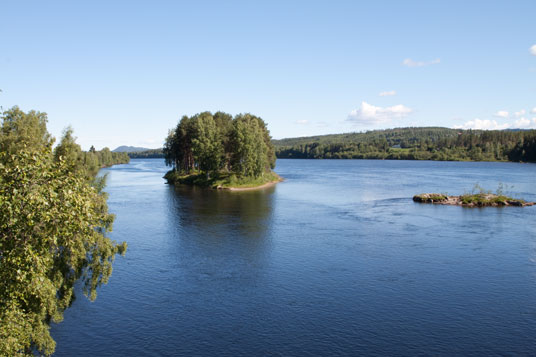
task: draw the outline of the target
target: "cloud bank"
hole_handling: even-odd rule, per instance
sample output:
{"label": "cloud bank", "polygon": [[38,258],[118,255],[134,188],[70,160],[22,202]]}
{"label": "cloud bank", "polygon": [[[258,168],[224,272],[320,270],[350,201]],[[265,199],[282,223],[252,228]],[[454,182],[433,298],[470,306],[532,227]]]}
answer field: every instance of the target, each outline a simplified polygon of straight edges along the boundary
{"label": "cloud bank", "polygon": [[532,55],[536,56],[536,44],[532,46],[531,46],[529,50]]}
{"label": "cloud bank", "polygon": [[467,129],[490,130],[501,130],[510,128],[509,124],[500,124],[495,120],[487,120],[489,119],[482,120],[477,118],[467,122],[462,125],[458,126],[454,126],[455,129]]}
{"label": "cloud bank", "polygon": [[468,121],[462,125],[454,126],[455,129],[466,129],[489,130],[519,129],[536,129],[536,118],[529,119],[522,117],[510,123],[499,123],[495,120],[491,120],[487,119],[482,120],[477,118],[473,120]]}
{"label": "cloud bank", "polygon": [[374,125],[389,122],[395,119],[403,118],[412,113],[413,110],[401,104],[388,107],[383,107],[375,106],[363,101],[360,108],[353,110],[348,116],[347,120],[359,125]]}

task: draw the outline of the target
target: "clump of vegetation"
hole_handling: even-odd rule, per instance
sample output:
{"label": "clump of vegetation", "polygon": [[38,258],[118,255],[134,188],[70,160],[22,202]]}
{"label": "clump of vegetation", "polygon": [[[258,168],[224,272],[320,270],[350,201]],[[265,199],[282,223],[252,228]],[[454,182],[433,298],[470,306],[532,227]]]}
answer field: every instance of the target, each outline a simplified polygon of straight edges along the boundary
{"label": "clump of vegetation", "polygon": [[185,175],[172,170],[167,172],[164,178],[169,182],[192,185],[217,189],[236,188],[250,188],[260,186],[266,183],[281,181],[281,177],[274,172],[269,172],[259,177],[244,177],[238,176],[232,173],[222,172],[214,174],[207,179],[206,175],[202,173],[194,174],[187,174]]}
{"label": "clump of vegetation", "polygon": [[432,193],[428,193],[430,194],[425,194],[415,195],[413,199],[413,200],[417,202],[430,203],[439,202],[443,202],[448,200],[448,196],[446,194]]}
{"label": "clump of vegetation", "polygon": [[170,131],[165,143],[163,151],[167,165],[173,169],[164,176],[169,183],[181,183],[212,187],[226,188],[231,187],[253,187],[279,179],[271,170],[275,167],[275,155],[269,132],[264,121],[260,118],[250,114],[241,114],[234,117],[226,113],[220,112],[213,114],[209,112],[203,112],[190,117],[184,116],[174,130]]}
{"label": "clump of vegetation", "polygon": [[499,196],[494,194],[479,193],[477,194],[466,194],[459,197],[463,205],[489,206],[490,205],[500,205],[504,206],[512,202],[519,202],[519,206],[526,202],[525,201],[516,199],[502,195]]}
{"label": "clump of vegetation", "polygon": [[477,183],[473,188],[471,193],[466,193],[460,196],[459,199],[463,205],[474,206],[503,206],[508,205],[523,206],[527,202],[521,199],[517,199],[507,196],[504,192],[508,187],[500,182],[495,194],[490,190],[486,190]]}
{"label": "clump of vegetation", "polygon": [[501,183],[498,188],[496,194],[485,190],[477,184],[474,187],[471,193],[466,193],[459,196],[449,196],[445,194],[429,193],[416,195],[412,198],[415,202],[426,203],[435,203],[453,205],[459,205],[471,207],[500,206],[531,206],[535,203],[510,197],[504,194],[504,190],[508,187]]}
{"label": "clump of vegetation", "polygon": [[0,356],[51,355],[55,349],[55,343],[49,332],[49,322],[60,322],[63,318],[63,313],[75,298],[74,284],[81,279],[85,293],[91,300],[95,299],[97,287],[107,282],[112,272],[112,263],[116,254],[125,252],[127,243],[117,244],[105,236],[111,230],[114,216],[108,212],[106,201],[107,196],[102,190],[105,181],[94,177],[99,166],[113,163],[106,158],[109,153],[103,152],[103,162],[95,152],[85,154],[75,142],[70,129],[66,131],[58,146],[52,150],[54,140],[46,128],[47,114],[33,111],[26,113],[15,107],[2,113],[0,132],[0,350]]}

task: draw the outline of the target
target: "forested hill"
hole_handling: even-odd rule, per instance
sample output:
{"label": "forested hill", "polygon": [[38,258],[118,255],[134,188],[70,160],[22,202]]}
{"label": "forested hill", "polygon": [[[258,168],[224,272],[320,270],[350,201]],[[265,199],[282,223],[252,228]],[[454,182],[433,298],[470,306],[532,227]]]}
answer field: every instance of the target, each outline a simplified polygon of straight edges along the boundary
{"label": "forested hill", "polygon": [[536,162],[536,130],[506,131],[464,130],[435,127],[401,128],[382,130],[376,130],[363,133],[351,133],[273,140],[277,158],[334,159],[396,159],[419,160],[460,160],[483,161],[513,161]]}
{"label": "forested hill", "polygon": [[128,152],[129,157],[132,158],[164,158],[163,148],[158,148],[160,149],[147,149],[144,151],[132,152]]}

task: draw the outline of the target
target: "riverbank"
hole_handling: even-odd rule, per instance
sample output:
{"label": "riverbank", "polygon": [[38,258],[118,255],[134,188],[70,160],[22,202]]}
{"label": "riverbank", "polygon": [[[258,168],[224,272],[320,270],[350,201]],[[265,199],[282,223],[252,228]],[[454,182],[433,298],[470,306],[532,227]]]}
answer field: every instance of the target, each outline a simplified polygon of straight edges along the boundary
{"label": "riverbank", "polygon": [[488,193],[468,194],[457,196],[449,196],[445,194],[433,193],[426,193],[413,196],[413,201],[420,203],[427,203],[447,205],[459,205],[467,207],[484,207],[491,206],[495,207],[504,206],[515,206],[519,207],[528,206],[533,206],[536,202],[526,202],[525,200],[508,197],[504,195],[499,195]]}
{"label": "riverbank", "polygon": [[207,178],[204,173],[196,173],[184,175],[172,170],[166,173],[164,177],[168,184],[182,184],[209,188],[221,190],[238,191],[246,191],[264,189],[273,186],[279,182],[284,181],[281,177],[272,171],[256,178],[240,177],[231,173],[222,172]]}

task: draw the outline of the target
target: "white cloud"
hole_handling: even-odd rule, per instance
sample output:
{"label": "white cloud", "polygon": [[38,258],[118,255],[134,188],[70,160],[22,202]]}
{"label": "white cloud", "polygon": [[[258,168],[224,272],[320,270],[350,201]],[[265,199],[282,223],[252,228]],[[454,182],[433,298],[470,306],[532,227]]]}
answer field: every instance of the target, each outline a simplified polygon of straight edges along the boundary
{"label": "white cloud", "polygon": [[404,65],[408,67],[421,67],[440,63],[440,59],[439,58],[429,61],[415,61],[409,58],[407,58],[401,63]]}
{"label": "white cloud", "polygon": [[526,114],[526,110],[523,109],[519,111],[514,113],[514,114],[516,117],[520,117]]}
{"label": "white cloud", "polygon": [[353,110],[348,116],[347,120],[358,124],[367,125],[373,125],[388,122],[394,119],[402,118],[412,113],[412,109],[400,104],[398,105],[383,108],[369,104],[363,101],[360,108]]}
{"label": "white cloud", "polygon": [[509,116],[509,112],[507,111],[502,110],[497,112],[494,115],[494,116],[503,118],[507,118]]}
{"label": "white cloud", "polygon": [[467,122],[462,125],[454,126],[455,129],[467,129],[490,130],[518,129],[536,129],[536,118],[532,118],[532,120],[526,119],[525,117],[521,117],[512,123],[499,123],[495,120],[487,120],[475,119]]}
{"label": "white cloud", "polygon": [[396,95],[396,91],[392,90],[390,91],[384,91],[379,93],[379,96],[392,96]]}
{"label": "white cloud", "polygon": [[524,117],[519,119],[514,122],[514,127],[517,128],[526,128],[530,126],[531,122],[529,119],[525,119]]}
{"label": "white cloud", "polygon": [[531,120],[523,117],[517,120],[516,120],[513,126],[513,128],[528,129],[536,129],[536,118],[532,118],[532,120]]}
{"label": "white cloud", "polygon": [[309,123],[309,121],[307,120],[298,120],[294,122],[297,124],[304,125],[305,125]]}
{"label": "white cloud", "polygon": [[454,126],[455,129],[469,129],[490,130],[500,130],[509,128],[511,126],[508,124],[500,124],[495,120],[482,120],[477,118],[475,119],[467,122],[460,126]]}
{"label": "white cloud", "polygon": [[534,107],[531,111],[532,114],[536,114],[536,107]]}
{"label": "white cloud", "polygon": [[536,56],[536,44],[532,46],[531,46],[529,50],[532,55]]}

